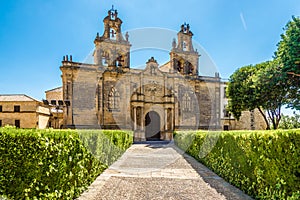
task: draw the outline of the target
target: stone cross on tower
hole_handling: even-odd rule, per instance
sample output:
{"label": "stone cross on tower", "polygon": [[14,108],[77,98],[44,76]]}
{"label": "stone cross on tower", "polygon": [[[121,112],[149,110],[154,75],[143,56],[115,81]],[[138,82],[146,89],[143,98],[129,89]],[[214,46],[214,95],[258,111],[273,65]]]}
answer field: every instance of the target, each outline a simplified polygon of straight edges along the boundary
{"label": "stone cross on tower", "polygon": [[112,4],[112,9],[109,11],[110,17],[112,20],[118,19],[117,18],[118,13],[117,10],[115,10],[113,5]]}
{"label": "stone cross on tower", "polygon": [[188,33],[190,32],[190,25],[188,24],[186,24],[186,21],[185,23],[181,25],[181,31],[179,32]]}
{"label": "stone cross on tower", "polygon": [[126,41],[123,36],[121,30],[122,20],[118,16],[118,11],[112,5],[112,9],[108,10],[108,15],[103,19],[104,27],[104,32],[101,37],[98,33],[94,41],[95,46],[94,57],[94,62],[102,67],[108,67],[112,70],[117,70],[117,67],[121,67],[122,70],[126,71],[130,66],[130,44],[128,39],[130,35],[126,34]]}
{"label": "stone cross on tower", "polygon": [[198,75],[198,62],[199,56],[198,52],[194,50],[193,45],[192,37],[193,35],[192,31],[190,29],[190,25],[186,23],[184,23],[183,25],[182,23],[180,30],[177,35],[177,44],[175,39],[174,41],[173,39],[172,48],[170,55],[171,64],[176,73],[177,72],[178,72],[184,75]]}

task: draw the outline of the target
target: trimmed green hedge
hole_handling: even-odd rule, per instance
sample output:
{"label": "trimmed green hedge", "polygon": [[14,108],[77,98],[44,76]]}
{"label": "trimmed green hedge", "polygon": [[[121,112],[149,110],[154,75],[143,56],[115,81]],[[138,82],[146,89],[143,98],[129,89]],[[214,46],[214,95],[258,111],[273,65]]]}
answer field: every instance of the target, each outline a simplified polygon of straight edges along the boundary
{"label": "trimmed green hedge", "polygon": [[300,199],[300,129],[296,130],[258,131],[247,131],[215,132],[183,132],[175,132],[175,143],[181,148],[211,169],[226,180],[257,199]]}
{"label": "trimmed green hedge", "polygon": [[103,134],[99,134],[99,131],[91,130],[78,130],[79,136],[86,148],[88,148],[91,153],[99,160],[104,164],[109,166],[110,165],[118,159],[132,144],[133,140],[132,131],[110,130],[102,130],[101,133]]}
{"label": "trimmed green hedge", "polygon": [[[0,128],[0,196],[6,196],[12,199],[73,199],[79,196],[107,166],[116,160],[132,143],[132,135],[130,132],[96,131],[52,130],[30,130],[18,129],[8,127],[4,128]],[[88,144],[87,140],[92,140],[92,136],[96,138],[94,149],[99,154],[103,155],[101,159],[97,159],[97,154],[94,154]]]}

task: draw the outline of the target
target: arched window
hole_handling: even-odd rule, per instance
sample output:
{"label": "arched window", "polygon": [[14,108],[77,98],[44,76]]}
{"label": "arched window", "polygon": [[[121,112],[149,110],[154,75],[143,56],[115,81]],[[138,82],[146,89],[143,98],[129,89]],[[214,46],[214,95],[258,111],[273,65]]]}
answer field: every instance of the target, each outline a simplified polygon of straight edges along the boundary
{"label": "arched window", "polygon": [[189,62],[187,61],[185,61],[184,64],[184,73],[186,74],[190,74],[190,69],[191,67]]}
{"label": "arched window", "polygon": [[120,107],[120,95],[118,91],[113,87],[112,87],[108,97],[108,105],[109,111],[118,111]]}
{"label": "arched window", "polygon": [[110,28],[110,39],[115,40],[116,40],[116,36],[117,32],[114,30],[116,29]]}
{"label": "arched window", "polygon": [[183,41],[183,51],[188,51],[188,45],[186,41]]}
{"label": "arched window", "polygon": [[125,64],[125,56],[121,55],[120,53],[116,60],[116,66],[119,67],[124,67],[125,66],[124,62]]}
{"label": "arched window", "polygon": [[177,68],[178,72],[182,72],[183,74],[184,69],[183,71],[184,67],[184,60],[182,59],[180,60],[176,60],[176,70]]}
{"label": "arched window", "polygon": [[187,111],[187,112],[191,111],[191,99],[188,93],[186,92],[183,97],[182,102],[182,107],[183,111]]}
{"label": "arched window", "polygon": [[103,52],[102,55],[102,59],[101,57],[102,62],[102,66],[108,66],[109,58],[109,54],[107,52]]}

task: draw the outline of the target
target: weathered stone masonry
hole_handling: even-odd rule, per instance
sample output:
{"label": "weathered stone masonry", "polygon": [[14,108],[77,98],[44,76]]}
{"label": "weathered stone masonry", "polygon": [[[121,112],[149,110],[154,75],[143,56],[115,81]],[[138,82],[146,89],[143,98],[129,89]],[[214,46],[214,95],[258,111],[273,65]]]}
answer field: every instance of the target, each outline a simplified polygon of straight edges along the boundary
{"label": "weathered stone masonry", "polygon": [[135,130],[135,141],[157,139],[172,140],[174,129],[220,129],[220,78],[218,74],[214,77],[198,76],[199,54],[193,47],[192,38],[193,34],[189,25],[182,25],[177,39],[173,41],[170,53],[170,61],[160,67],[153,57],[148,60],[145,70],[133,69],[130,65],[130,43],[128,33],[123,36],[121,32],[122,21],[118,16],[117,10],[111,9],[104,19],[104,32],[101,37],[98,33],[95,39],[94,64],[90,64],[74,62],[71,57],[65,56],[61,65],[63,89],[63,100],[70,100],[70,106],[64,108],[64,127],[114,129],[118,128]]}

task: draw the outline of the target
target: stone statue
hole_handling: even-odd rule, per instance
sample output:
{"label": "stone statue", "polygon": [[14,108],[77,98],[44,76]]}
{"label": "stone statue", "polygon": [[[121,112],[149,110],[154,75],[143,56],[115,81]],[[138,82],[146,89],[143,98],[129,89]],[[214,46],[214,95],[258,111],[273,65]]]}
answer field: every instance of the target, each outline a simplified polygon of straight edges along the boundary
{"label": "stone statue", "polygon": [[125,37],[125,38],[128,43],[129,39],[129,35],[128,32],[126,32]]}
{"label": "stone statue", "polygon": [[172,43],[172,47],[175,48],[176,48],[176,39],[174,38]]}

